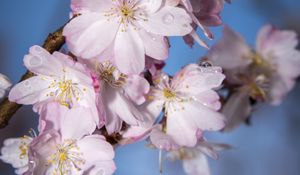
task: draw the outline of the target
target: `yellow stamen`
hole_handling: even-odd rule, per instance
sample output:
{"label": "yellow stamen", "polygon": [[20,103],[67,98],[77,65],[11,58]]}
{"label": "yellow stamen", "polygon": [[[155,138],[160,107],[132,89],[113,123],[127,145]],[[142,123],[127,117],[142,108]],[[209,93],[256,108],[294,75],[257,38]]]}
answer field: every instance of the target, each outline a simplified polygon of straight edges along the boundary
{"label": "yellow stamen", "polygon": [[172,91],[169,89],[165,88],[164,90],[163,88],[163,96],[168,99],[172,99],[176,97],[176,93]]}

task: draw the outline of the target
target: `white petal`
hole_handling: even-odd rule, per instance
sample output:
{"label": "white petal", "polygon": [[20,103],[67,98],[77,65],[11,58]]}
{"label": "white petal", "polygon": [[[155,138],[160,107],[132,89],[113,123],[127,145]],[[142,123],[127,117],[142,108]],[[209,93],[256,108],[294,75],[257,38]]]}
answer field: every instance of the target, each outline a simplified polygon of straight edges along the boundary
{"label": "white petal", "polygon": [[66,38],[68,46],[72,53],[79,57],[86,59],[90,59],[96,57],[102,53],[113,41],[119,28],[119,23],[115,19],[109,20],[103,14],[97,13],[89,13],[87,14],[81,15],[77,17],[67,24],[64,29],[63,34]]}
{"label": "white petal", "polygon": [[144,70],[145,66],[145,52],[144,45],[137,31],[135,30],[130,26],[129,25],[125,32],[123,32],[120,30],[117,35],[115,41],[115,45],[114,49],[115,55],[115,61],[116,65],[120,71],[126,74],[138,74],[142,72]]}
{"label": "white petal", "polygon": [[[0,89],[5,90],[9,89],[11,86],[12,85],[8,77],[0,73]],[[1,99],[1,95],[0,97]]]}
{"label": "white petal", "polygon": [[35,76],[30,78],[19,83],[12,88],[9,94],[9,100],[20,104],[27,104],[25,105],[34,104],[40,102],[48,98],[47,94],[48,92],[48,88],[51,82],[49,76],[46,80],[44,77],[39,76]]}
{"label": "white petal", "polygon": [[222,129],[225,125],[225,123],[223,115],[210,109],[195,101],[190,102],[186,102],[180,103],[181,102],[171,104],[166,107],[167,113],[167,134],[171,135],[176,142],[180,145],[188,146],[191,147],[196,145],[199,130],[202,131],[214,131]]}
{"label": "white petal", "polygon": [[167,6],[165,6],[162,8],[157,12],[149,16],[148,20],[139,22],[143,27],[148,32],[164,36],[183,36],[190,33],[193,29],[190,24],[192,23],[192,21],[190,17],[186,12],[185,10],[177,7]]}
{"label": "white petal", "polygon": [[197,157],[193,159],[191,159],[183,160],[183,167],[185,172],[189,175],[210,175],[210,170],[209,166],[208,161],[204,154],[198,153]]}
{"label": "white petal", "polygon": [[210,61],[212,61],[214,65],[219,66],[226,70],[240,67],[245,66],[246,66],[251,63],[251,59],[248,59],[247,56],[251,53],[251,49],[245,42],[245,41],[242,36],[237,33],[236,33],[229,28],[229,27],[225,26],[223,30],[223,35],[221,40],[210,49],[208,55],[207,55]]}
{"label": "white petal", "polygon": [[14,168],[23,168],[23,167],[28,165],[28,156],[27,154],[22,157],[21,156],[21,152],[22,154],[20,147],[23,143],[25,145],[23,146],[28,146],[32,140],[33,139],[29,137],[26,137],[22,138],[11,138],[7,139],[4,141],[4,145],[1,149],[1,156],[0,158],[3,162],[11,164]]}
{"label": "white petal", "polygon": [[166,38],[162,36],[149,33],[143,30],[140,30],[139,33],[142,39],[144,44],[145,50],[146,55],[158,60],[163,60],[167,59],[169,52],[169,45]]}
{"label": "white petal", "polygon": [[225,78],[225,75],[221,73],[222,69],[219,67],[206,67],[208,68],[201,67],[195,64],[190,64],[185,67],[175,75],[173,80],[172,81],[172,87],[178,91],[182,92],[183,93],[190,94],[194,95],[199,94],[204,91],[209,90],[220,87],[220,86]]}
{"label": "white petal", "polygon": [[93,163],[99,161],[111,161],[114,157],[114,151],[112,146],[107,142],[106,142],[104,137],[100,135],[91,135],[87,136],[78,141],[78,145],[79,149],[83,154],[84,159],[89,162]]}
{"label": "white petal", "polygon": [[150,86],[147,80],[138,75],[132,75],[128,76],[126,83],[123,87],[123,88],[130,99],[138,105],[143,104],[141,103],[145,102],[145,94],[147,94],[149,92]]}
{"label": "white petal", "polygon": [[[139,121],[143,120],[143,115],[138,110],[132,101],[126,97],[118,89],[108,87],[102,90],[102,98],[105,109],[107,123],[105,124],[110,128],[114,128],[114,131],[118,132],[121,128],[121,124],[122,120],[126,122],[127,124],[132,125],[138,125]],[[110,133],[113,132],[112,130]]]}
{"label": "white petal", "polygon": [[159,10],[162,5],[163,1],[164,0],[141,0],[138,2],[139,4],[138,6],[141,8],[145,7],[149,13],[154,13],[158,10]]}
{"label": "white petal", "polygon": [[64,58],[52,56],[48,51],[43,48],[39,46],[32,46],[29,51],[29,54],[24,56],[24,57],[23,61],[25,66],[32,72],[38,75],[54,76],[58,76],[62,74],[63,62],[65,62],[60,59],[68,58],[70,58],[69,57],[63,54],[59,56],[64,55]]}
{"label": "white petal", "polygon": [[109,11],[113,4],[111,3],[114,1],[108,0],[72,0],[71,3],[71,8],[73,12],[74,13],[78,13],[83,14],[91,12],[104,12],[108,10]]}

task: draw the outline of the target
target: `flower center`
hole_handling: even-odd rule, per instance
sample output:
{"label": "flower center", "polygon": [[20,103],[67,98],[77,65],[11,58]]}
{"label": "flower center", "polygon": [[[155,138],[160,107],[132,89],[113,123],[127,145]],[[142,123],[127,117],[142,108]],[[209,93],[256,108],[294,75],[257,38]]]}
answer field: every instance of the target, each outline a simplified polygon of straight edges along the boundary
{"label": "flower center", "polygon": [[127,76],[125,74],[121,73],[112,65],[109,62],[105,62],[100,64],[97,66],[97,71],[99,75],[100,80],[104,81],[110,85],[111,86],[116,88],[121,87],[125,84],[127,80]]}
{"label": "flower center", "polygon": [[81,170],[80,167],[85,164],[85,160],[82,157],[83,154],[79,151],[79,148],[76,143],[76,140],[71,139],[67,139],[69,140],[65,140],[62,144],[58,144],[57,143],[55,152],[49,156],[48,163],[48,165],[52,165],[56,167],[55,168],[53,174],[58,174],[62,175],[71,173],[73,168],[74,168],[79,171]]}
{"label": "flower center", "polygon": [[55,98],[55,101],[58,101],[60,104],[69,108],[72,108],[74,104],[75,101],[79,101],[83,95],[86,90],[86,88],[80,88],[78,83],[74,83],[71,79],[66,79],[66,78],[65,74],[62,80],[60,80],[54,79],[48,88],[52,90],[51,91],[47,96],[50,96]]}
{"label": "flower center", "polygon": [[120,9],[123,16],[123,18],[132,18],[134,14],[134,11],[130,8],[127,6],[125,5],[120,8]]}
{"label": "flower center", "polygon": [[115,3],[114,7],[113,7],[108,11],[104,14],[107,18],[108,21],[118,18],[118,23],[122,24],[121,25],[121,32],[126,32],[129,25],[133,26],[134,31],[135,30],[138,30],[138,26],[134,23],[138,20],[142,20],[147,21],[147,14],[144,8],[142,7],[140,7],[139,2],[138,2],[134,0],[125,0],[121,3]]}
{"label": "flower center", "polygon": [[163,88],[163,96],[168,99],[170,100],[175,98],[176,97],[176,93],[172,91],[169,89],[165,88],[164,90]]}
{"label": "flower center", "polygon": [[19,146],[20,153],[19,157],[20,159],[24,159],[27,158],[28,154],[29,144],[31,140],[31,138],[27,136],[23,136],[25,137],[22,137],[22,140]]}

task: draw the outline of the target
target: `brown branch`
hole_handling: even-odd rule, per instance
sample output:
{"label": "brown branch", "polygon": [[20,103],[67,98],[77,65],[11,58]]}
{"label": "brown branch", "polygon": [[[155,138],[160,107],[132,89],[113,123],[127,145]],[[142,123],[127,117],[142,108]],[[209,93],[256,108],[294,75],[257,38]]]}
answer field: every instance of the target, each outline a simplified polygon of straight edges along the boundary
{"label": "brown branch", "polygon": [[[7,126],[9,121],[12,117],[17,111],[19,109],[23,106],[22,105],[12,102],[9,101],[8,98],[5,98],[0,104],[0,128],[3,128]],[[58,50],[64,45],[65,41],[65,39],[63,35],[62,36],[63,27],[65,26],[63,26],[53,33],[49,34],[47,38],[44,43],[43,48],[45,48],[48,52],[53,53],[53,52]],[[35,75],[32,72],[28,71],[22,76],[22,77],[20,81],[22,81],[31,77]]]}

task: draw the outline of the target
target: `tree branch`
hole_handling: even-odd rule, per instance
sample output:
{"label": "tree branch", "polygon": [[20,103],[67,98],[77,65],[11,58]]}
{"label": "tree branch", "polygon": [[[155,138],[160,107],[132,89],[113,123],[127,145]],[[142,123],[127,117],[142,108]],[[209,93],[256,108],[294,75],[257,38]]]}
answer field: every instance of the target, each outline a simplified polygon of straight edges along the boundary
{"label": "tree branch", "polygon": [[[9,101],[8,98],[5,98],[0,104],[0,128],[3,128],[7,126],[9,121],[12,117],[17,111],[18,109],[22,107],[22,105],[12,102]],[[48,52],[53,53],[53,52],[58,50],[63,46],[65,42],[65,38],[64,37],[62,34],[63,28],[65,26],[63,26],[53,33],[49,34],[44,43],[43,48],[45,48]],[[20,81],[23,81],[35,75],[32,72],[28,71],[27,71],[22,77]]]}

